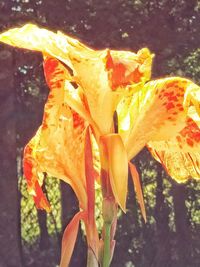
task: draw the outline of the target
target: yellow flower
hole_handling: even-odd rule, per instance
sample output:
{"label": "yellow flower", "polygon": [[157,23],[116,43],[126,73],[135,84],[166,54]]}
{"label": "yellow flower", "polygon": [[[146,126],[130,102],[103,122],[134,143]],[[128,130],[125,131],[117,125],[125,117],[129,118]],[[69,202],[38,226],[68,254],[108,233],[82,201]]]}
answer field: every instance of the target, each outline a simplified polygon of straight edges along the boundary
{"label": "yellow flower", "polygon": [[[114,51],[109,49],[97,51],[86,46],[74,39],[59,32],[55,33],[28,23],[21,28],[12,29],[0,35],[0,41],[23,48],[40,51],[45,55],[49,55],[63,62],[67,67],[65,71],[68,77],[64,79],[66,88],[65,102],[86,121],[90,124],[101,151],[104,155],[101,159],[102,166],[109,175],[110,182],[115,198],[120,206],[125,210],[128,174],[127,169],[128,161],[136,155],[144,146],[148,147],[154,157],[162,163],[172,177],[178,181],[185,181],[190,177],[199,178],[199,127],[200,123],[199,112],[200,91],[198,86],[186,79],[176,77],[157,80],[146,83],[150,78],[151,72],[152,56],[147,48],[141,49],[137,54],[127,51]],[[117,110],[118,120],[118,133],[114,133],[113,115]],[[132,172],[137,176],[133,167]]]}
{"label": "yellow flower", "polygon": [[[70,37],[60,32],[54,33],[31,24],[27,24],[21,28],[12,29],[0,35],[0,41],[14,46],[39,51],[46,55],[56,58],[65,64],[70,72],[67,73],[68,77],[65,81],[68,93],[65,94],[65,100],[67,104],[91,125],[98,143],[102,141],[112,143],[112,153],[109,153],[111,185],[116,199],[122,208],[125,209],[128,171],[127,170],[127,162],[123,144],[119,135],[112,136],[114,132],[113,116],[118,104],[125,95],[129,93],[131,87],[136,89],[150,79],[151,71],[152,56],[147,48],[139,50],[137,54],[129,51],[116,51],[107,49],[98,51],[92,49],[84,45],[77,40]],[[124,162],[120,172],[121,176],[117,170],[117,166],[119,166],[119,161]],[[120,187],[119,179],[124,181],[124,186]],[[77,88],[78,86],[79,97],[77,97]],[[125,193],[121,194],[122,190]],[[118,156],[116,159],[116,152]]]}

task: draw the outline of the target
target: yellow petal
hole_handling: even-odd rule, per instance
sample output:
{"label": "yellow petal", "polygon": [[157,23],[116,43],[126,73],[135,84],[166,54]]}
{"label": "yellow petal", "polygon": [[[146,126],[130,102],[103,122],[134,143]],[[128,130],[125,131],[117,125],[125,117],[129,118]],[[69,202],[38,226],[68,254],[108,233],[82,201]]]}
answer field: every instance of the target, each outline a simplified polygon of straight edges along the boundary
{"label": "yellow petal", "polygon": [[[152,56],[147,48],[139,50],[137,54],[127,51],[111,51],[107,50],[99,51],[95,51],[84,45],[77,40],[70,37],[59,32],[55,33],[45,29],[40,28],[32,24],[28,24],[20,28],[12,29],[0,34],[0,41],[14,46],[39,51],[46,55],[50,55],[60,60],[70,67],[73,73],[76,78],[76,82],[82,87],[86,96],[90,115],[95,123],[95,127],[100,129],[102,134],[106,134],[112,132],[113,126],[113,115],[118,103],[126,91],[125,86],[150,79]],[[69,102],[82,112],[81,108],[74,102],[72,98],[68,97]]]}
{"label": "yellow petal", "polygon": [[33,155],[34,159],[37,163],[37,172],[45,172],[52,176],[59,178],[70,184],[75,192],[83,209],[87,209],[87,201],[84,166],[84,142],[85,130],[88,124],[75,112],[68,107],[65,102],[65,95],[67,92],[65,89],[65,80],[68,76],[64,67],[57,59],[47,58],[44,64],[45,74],[48,84],[50,87],[50,93],[45,107],[43,120],[42,124],[33,140],[37,139],[37,145],[34,146],[33,151]]}
{"label": "yellow petal", "polygon": [[185,93],[184,98],[183,106],[188,115],[191,119],[195,121],[195,122],[198,126],[200,129],[200,91],[199,86],[193,83],[191,83],[188,87]]}
{"label": "yellow petal", "polygon": [[125,213],[126,209],[127,188],[128,178],[128,163],[127,154],[125,150],[124,145],[122,141],[120,136],[117,134],[109,134],[111,135],[107,135],[101,136],[101,142],[105,149],[107,154],[108,160],[108,166],[110,182],[114,196],[117,202]]}
{"label": "yellow petal", "polygon": [[151,69],[153,56],[147,48],[143,48],[137,52],[137,54],[134,53],[129,51],[114,51],[112,50],[107,52],[107,57],[106,68],[109,72],[109,77],[111,84],[112,89],[114,90],[119,86],[121,87],[132,84],[136,84],[140,82],[144,82],[149,80],[151,76]]}
{"label": "yellow petal", "polygon": [[36,160],[35,159],[33,154],[34,148],[37,144],[37,140],[36,138],[30,142],[29,143],[25,148],[24,153],[23,165],[24,173],[27,183],[29,193],[33,196],[35,204],[38,209],[45,209],[48,213],[50,210],[50,205],[45,195],[42,191],[42,187],[44,174],[39,176],[37,171],[38,169],[38,165]]}
{"label": "yellow petal", "polygon": [[178,182],[186,182],[189,178],[200,179],[200,129],[196,123],[190,118],[188,118],[185,126],[175,137],[165,141],[152,141],[148,143],[148,146],[150,151],[156,160],[163,164],[166,170],[172,178],[173,178]]}
{"label": "yellow petal", "polygon": [[[190,116],[191,109],[186,109],[185,98],[189,89],[195,87],[196,93],[200,92],[200,88],[189,80],[177,77],[173,77],[149,82],[144,86],[140,88],[133,88],[133,92],[130,92],[129,97],[124,98],[118,107],[119,131],[125,144],[128,154],[129,160],[133,157],[150,141],[168,140],[172,138],[186,126],[188,116],[192,117],[196,116],[198,121],[198,114],[193,107],[194,105],[190,103],[190,106],[193,110],[193,115]],[[195,107],[198,107],[196,102]]]}
{"label": "yellow petal", "polygon": [[[97,51],[93,51],[93,53],[83,54],[72,51],[70,53],[70,57],[77,81],[81,86],[87,98],[89,109],[92,117],[100,129],[102,134],[107,134],[112,132],[113,122],[113,115],[120,100],[127,91],[126,85],[136,84],[142,80],[145,81],[149,78],[152,59],[152,57],[147,49],[143,49],[136,54],[132,52],[115,51],[109,50]],[[139,80],[137,78],[139,72]]]}
{"label": "yellow petal", "polygon": [[42,52],[44,54],[51,55],[51,56],[60,60],[66,64],[71,66],[68,54],[69,48],[73,48],[77,47],[79,51],[86,50],[91,50],[87,48],[77,40],[65,35],[60,32],[55,33],[46,29],[40,28],[33,24],[27,24],[22,27],[18,28],[14,28],[0,34],[0,41],[13,46],[26,49]]}

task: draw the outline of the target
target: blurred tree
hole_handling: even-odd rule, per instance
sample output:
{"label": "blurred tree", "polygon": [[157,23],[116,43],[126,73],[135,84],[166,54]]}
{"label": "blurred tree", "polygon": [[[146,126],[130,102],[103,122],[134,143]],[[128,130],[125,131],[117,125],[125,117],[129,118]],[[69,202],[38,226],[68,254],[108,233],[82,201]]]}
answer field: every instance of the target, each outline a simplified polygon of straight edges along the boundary
{"label": "blurred tree", "polygon": [[179,266],[189,266],[192,264],[191,249],[191,236],[188,218],[187,215],[187,209],[185,203],[185,202],[187,198],[187,192],[185,186],[173,183],[172,188],[173,196],[174,208],[175,216],[176,238],[176,242],[178,258],[178,262]]}
{"label": "blurred tree", "polygon": [[0,223],[0,266],[5,267],[9,266],[11,267],[15,267],[17,262],[18,266],[21,267],[21,250],[20,227],[20,213],[19,198],[18,185],[16,161],[17,144],[16,143],[16,119],[15,115],[16,111],[16,97],[14,83],[13,60],[13,54],[9,49],[5,48],[0,50],[0,67],[1,71],[0,78],[0,124],[1,132],[0,141],[1,145],[0,156],[1,167],[0,176],[0,194],[1,198],[0,205],[0,212],[1,216]]}
{"label": "blurred tree", "polygon": [[164,189],[163,181],[164,179],[164,173],[163,168],[160,164],[156,163],[154,169],[155,167],[156,173],[156,183],[157,181],[156,190],[156,196],[155,213],[154,218],[155,216],[156,226],[156,253],[155,258],[151,266],[159,267],[161,266],[165,267],[169,266],[170,258],[171,260],[170,245],[170,241],[169,220],[169,209],[166,204],[165,199],[165,197],[163,193]]}

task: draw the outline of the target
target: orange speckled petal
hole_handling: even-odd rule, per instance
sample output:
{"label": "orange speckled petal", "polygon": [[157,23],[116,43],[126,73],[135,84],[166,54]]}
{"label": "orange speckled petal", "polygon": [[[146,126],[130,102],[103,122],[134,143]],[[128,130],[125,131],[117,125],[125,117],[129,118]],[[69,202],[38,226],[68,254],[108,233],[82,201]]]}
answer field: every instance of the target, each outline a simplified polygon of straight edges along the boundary
{"label": "orange speckled petal", "polygon": [[25,148],[24,153],[24,157],[23,164],[24,174],[27,182],[28,188],[28,190],[33,197],[37,208],[40,209],[45,209],[48,213],[50,210],[50,205],[46,197],[42,191],[41,187],[43,182],[40,178],[40,182],[36,169],[37,171],[37,162],[36,162],[33,154],[34,148],[37,144],[37,138],[33,138],[27,145]]}
{"label": "orange speckled petal", "polygon": [[152,57],[148,49],[142,49],[136,54],[132,52],[114,51],[108,49],[101,51],[93,51],[93,53],[83,54],[70,50],[69,54],[73,68],[77,81],[83,89],[84,93],[86,96],[91,116],[101,131],[101,135],[112,132],[113,122],[113,115],[121,98],[127,93],[129,85],[136,84],[146,81],[150,78]]}
{"label": "orange speckled petal", "polygon": [[38,173],[45,172],[50,175],[61,179],[70,184],[78,197],[81,208],[86,209],[87,207],[87,198],[85,184],[84,161],[84,141],[85,131],[87,124],[78,114],[69,108],[65,101],[65,96],[68,92],[67,88],[65,88],[66,82],[69,78],[69,74],[63,65],[58,60],[48,57],[44,62],[44,67],[46,79],[50,89],[49,97],[45,106],[43,120],[42,124],[33,140],[37,139],[36,146],[33,147],[33,152],[32,154],[35,162],[37,162],[36,171]]}
{"label": "orange speckled petal", "polygon": [[198,114],[193,107],[193,115],[190,116],[192,104],[190,102],[190,111],[185,104],[185,97],[192,88],[193,88],[200,93],[200,88],[191,81],[183,78],[174,77],[162,79],[148,82],[145,86],[139,89],[124,100],[124,102],[120,103],[118,110],[119,126],[119,131],[123,139],[128,152],[129,159],[135,156],[145,145],[151,141],[162,141],[169,140],[176,137],[178,133],[186,127],[188,117],[195,117],[197,121],[199,117]]}
{"label": "orange speckled petal", "polygon": [[117,89],[117,87],[121,87],[132,84],[136,84],[143,81],[144,82],[149,80],[151,75],[151,68],[153,55],[151,55],[149,50],[146,48],[142,48],[144,49],[139,50],[137,54],[127,51],[113,51],[107,50],[106,63],[106,69],[108,70],[109,74],[109,79],[113,90]]}
{"label": "orange speckled petal", "polygon": [[[136,84],[140,82],[148,80],[150,78],[151,70],[152,56],[147,48],[139,50],[137,54],[129,51],[113,51],[106,50],[100,51],[91,49],[80,42],[60,32],[55,33],[48,30],[40,28],[32,24],[27,24],[22,27],[12,29],[0,34],[0,41],[8,44],[22,48],[39,51],[45,55],[49,55],[60,60],[70,67],[75,77],[76,75],[76,83],[81,86],[87,99],[89,112],[91,115],[92,119],[100,130],[102,134],[107,134],[113,131],[113,115],[120,100],[126,92],[126,86],[132,84]],[[75,105],[73,99],[69,98],[70,102]]]}
{"label": "orange speckled petal", "polygon": [[193,178],[199,180],[200,178],[200,153],[193,153],[175,152],[156,151],[153,147],[149,147],[150,152],[151,152],[155,159],[159,161],[163,166],[168,174],[175,180],[179,183],[181,183],[185,182],[189,179]]}
{"label": "orange speckled petal", "polygon": [[186,126],[173,138],[169,140],[165,141],[153,141],[148,143],[148,147],[150,151],[156,160],[163,164],[166,170],[172,178],[173,178],[178,182],[186,182],[189,178],[200,179],[200,129],[196,123],[189,117],[186,122]]}
{"label": "orange speckled petal", "polygon": [[193,83],[191,83],[191,84],[187,89],[185,93],[184,98],[183,106],[185,110],[186,111],[188,116],[200,127],[200,93],[199,86]]}

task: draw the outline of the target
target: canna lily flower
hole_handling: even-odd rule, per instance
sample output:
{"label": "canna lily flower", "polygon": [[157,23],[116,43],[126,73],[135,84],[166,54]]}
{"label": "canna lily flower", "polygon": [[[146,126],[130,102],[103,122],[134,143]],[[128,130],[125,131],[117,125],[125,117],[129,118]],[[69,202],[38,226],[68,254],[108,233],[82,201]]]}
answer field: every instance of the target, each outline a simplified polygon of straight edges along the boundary
{"label": "canna lily flower", "polygon": [[[65,97],[66,103],[91,125],[98,142],[109,148],[107,152],[109,160],[108,168],[113,192],[120,206],[125,210],[125,206],[127,190],[127,160],[131,159],[146,145],[157,160],[163,163],[169,174],[177,180],[185,180],[190,176],[199,177],[197,171],[191,169],[197,170],[198,165],[198,148],[197,144],[199,139],[199,88],[190,81],[179,78],[170,78],[144,83],[150,79],[151,71],[152,56],[147,48],[141,49],[137,54],[127,51],[118,51],[108,50],[96,51],[84,45],[78,41],[60,32],[54,33],[31,24],[27,24],[21,28],[12,29],[0,35],[0,41],[23,48],[40,51],[45,55],[51,55],[67,65],[71,70],[70,77],[68,81],[68,92]],[[119,134],[114,134],[113,117],[115,110],[117,110]],[[177,169],[187,158],[186,168]],[[187,135],[191,131],[196,133],[184,139],[183,134]],[[179,163],[175,166],[170,161],[174,162],[175,156]],[[79,89],[79,97],[76,96],[76,85]],[[188,162],[197,162],[193,168]],[[124,162],[118,170],[119,162]],[[124,182],[122,187],[121,181],[122,176]],[[125,154],[129,154],[126,160]],[[194,158],[190,159],[191,154]]]}
{"label": "canna lily flower", "polygon": [[[33,195],[37,208],[45,209],[49,212],[50,208],[48,201],[42,191],[41,186],[43,182],[43,175],[46,173],[51,176],[56,177],[71,185],[79,201],[80,212],[76,214],[66,229],[63,237],[62,248],[61,266],[67,266],[72,254],[78,230],[79,221],[83,220],[86,226],[88,245],[97,256],[98,236],[94,220],[94,179],[98,174],[97,170],[95,171],[91,165],[88,165],[88,159],[93,165],[93,158],[90,135],[88,128],[88,123],[84,120],[65,103],[65,95],[69,91],[65,88],[69,85],[65,82],[70,78],[70,74],[62,64],[57,60],[47,56],[44,61],[44,69],[46,80],[50,90],[47,102],[45,106],[42,124],[35,135],[27,145],[24,152],[24,173],[27,181],[29,192]],[[77,89],[77,98],[79,97]],[[85,154],[87,151],[87,158]]]}
{"label": "canna lily flower", "polygon": [[[60,32],[54,33],[31,24],[27,24],[21,28],[12,29],[0,35],[0,41],[18,47],[39,51],[46,55],[56,58],[68,66],[64,72],[68,72],[67,88],[68,92],[65,96],[66,103],[84,119],[91,125],[94,134],[98,143],[111,142],[112,151],[109,152],[109,164],[110,168],[106,170],[110,175],[112,189],[116,200],[123,210],[125,210],[126,200],[128,170],[127,169],[127,158],[121,138],[119,134],[113,135],[114,131],[113,116],[118,104],[125,95],[129,94],[130,86],[136,91],[151,77],[151,65],[153,56],[147,48],[142,49],[135,53],[127,51],[116,51],[107,49],[98,51],[92,49],[84,45],[77,40],[70,37]],[[122,169],[118,168],[120,162],[124,162]],[[123,187],[119,185],[122,178],[124,180]],[[76,96],[77,86],[79,90],[79,97]],[[116,153],[120,156],[115,157]]]}
{"label": "canna lily flower", "polygon": [[[62,265],[68,262],[73,249],[79,222],[82,218],[85,222],[89,245],[97,256],[97,245],[98,241],[94,219],[94,180],[99,170],[98,155],[95,159],[94,146],[94,136],[99,146],[101,169],[101,182],[104,201],[103,217],[105,225],[104,247],[112,251],[106,254],[103,250],[103,266],[108,266],[114,249],[114,241],[112,240],[115,230],[110,234],[110,226],[116,224],[116,202],[125,212],[126,206],[128,175],[128,162],[144,219],[146,220],[144,202],[139,177],[135,166],[129,161],[139,153],[143,147],[147,146],[154,158],[162,164],[172,178],[179,182],[183,182],[192,177],[196,179],[200,179],[200,88],[191,81],[183,78],[173,77],[148,82],[151,75],[152,56],[147,48],[139,50],[137,54],[129,51],[115,51],[107,49],[96,51],[84,45],[78,41],[60,32],[54,33],[31,24],[27,24],[21,28],[12,29],[0,35],[0,41],[11,45],[42,52],[45,58],[44,67],[47,82],[50,88],[50,94],[45,109],[43,122],[36,135],[25,148],[24,168],[27,179],[29,190],[33,195],[39,208],[50,209],[48,202],[41,189],[42,179],[41,174],[45,172],[52,176],[58,177],[71,185],[79,200],[80,211],[73,219],[66,230],[63,241]],[[116,132],[113,118],[116,111],[117,115],[117,130]],[[89,124],[91,128],[91,134],[88,128]],[[97,166],[96,173],[93,165]]]}

